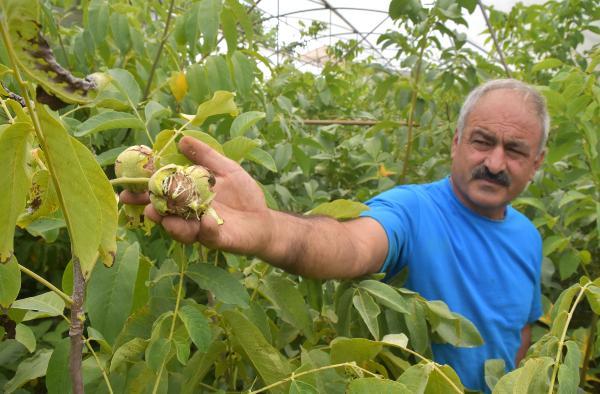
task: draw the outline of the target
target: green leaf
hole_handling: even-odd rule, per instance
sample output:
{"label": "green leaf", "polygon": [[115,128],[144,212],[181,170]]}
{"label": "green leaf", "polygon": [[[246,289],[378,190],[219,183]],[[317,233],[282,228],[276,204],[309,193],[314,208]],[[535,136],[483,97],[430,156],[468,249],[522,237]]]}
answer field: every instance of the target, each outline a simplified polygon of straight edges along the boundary
{"label": "green leaf", "polygon": [[130,113],[113,111],[114,110],[109,110],[89,118],[78,126],[74,132],[75,137],[82,137],[102,131],[123,128],[140,129],[144,129],[145,125],[140,119]]}
{"label": "green leaf", "polygon": [[405,333],[399,333],[397,334],[388,334],[383,337],[380,342],[384,344],[386,344],[391,345],[395,347],[406,348],[409,340]]}
{"label": "green leaf", "polygon": [[230,76],[229,66],[224,56],[215,55],[207,57],[205,65],[206,69],[206,82],[210,91],[215,92],[223,90],[228,91],[233,91],[234,89],[233,83]]}
{"label": "green leaf", "polygon": [[117,249],[116,238],[118,223],[117,199],[115,197],[115,193],[105,173],[95,160],[88,148],[76,139],[71,138],[71,142],[76,153],[78,159],[84,169],[87,180],[91,184],[93,192],[99,203],[100,213],[102,224],[100,231],[96,230],[101,236],[99,250],[100,257],[105,266],[109,267],[113,265]]}
{"label": "green leaf", "polygon": [[553,365],[553,359],[549,357],[541,357],[527,360],[524,366],[505,375],[500,379],[494,388],[493,394],[531,393],[544,393],[548,392],[548,369]]}
{"label": "green leaf", "polygon": [[36,350],[36,339],[34,334],[30,327],[20,323],[16,325],[16,330],[15,339],[26,347],[29,352],[32,353]]}
{"label": "green leaf", "polygon": [[405,322],[409,331],[409,336],[412,349],[423,355],[429,346],[429,329],[426,322],[424,310],[417,299],[414,297],[408,305],[409,312],[404,315]]}
{"label": "green leaf", "polygon": [[201,288],[212,292],[216,298],[223,303],[235,305],[239,306],[243,308],[247,308],[249,303],[249,297],[247,291],[236,278],[221,268],[208,264],[201,263],[190,266],[184,274],[191,279]]}
{"label": "green leaf", "polygon": [[299,380],[294,379],[290,384],[290,388],[288,392],[288,394],[319,394],[319,393],[316,387],[306,382]]}
{"label": "green leaf", "polygon": [[489,389],[493,390],[495,386],[505,373],[505,361],[502,359],[488,359],[485,363],[485,381]]}
{"label": "green leaf", "polygon": [[155,372],[159,371],[163,363],[167,363],[167,359],[171,350],[172,342],[165,338],[159,337],[150,341],[150,342],[145,352],[145,359],[148,366]]}
{"label": "green leaf", "polygon": [[254,79],[254,74],[255,64],[251,61],[248,58],[245,54],[240,51],[235,51],[231,56],[231,61],[233,74],[233,78],[236,87],[236,91],[243,97],[247,97],[251,95],[251,90]]}
{"label": "green leaf", "polygon": [[[33,223],[42,217],[51,215],[56,212],[59,206],[58,199],[49,171],[44,169],[40,169],[34,173],[31,186],[27,200],[27,206],[24,212],[18,217],[17,224],[20,228],[25,228],[31,233],[32,229],[26,228]],[[62,221],[62,227],[66,226],[63,219],[54,219]],[[44,236],[41,234],[37,235],[33,234],[35,236]]]}
{"label": "green leaf", "polygon": [[548,256],[555,251],[560,251],[564,249],[569,243],[569,239],[558,235],[553,235],[548,237],[543,240],[543,256]]}
{"label": "green leaf", "polygon": [[240,162],[248,156],[251,151],[258,146],[258,142],[257,142],[246,137],[240,136],[232,139],[223,144],[223,149],[226,156],[235,161]]}
{"label": "green leaf", "polygon": [[53,292],[47,292],[42,294],[35,296],[17,300],[10,306],[14,309],[20,309],[35,312],[33,313],[29,313],[25,315],[24,321],[36,318],[57,316],[61,316],[65,307],[65,301]]}
{"label": "green leaf", "polygon": [[464,392],[464,388],[456,372],[448,365],[440,365],[436,370],[435,368],[429,376],[426,392],[429,393],[441,393],[460,392]]}
{"label": "green leaf", "polygon": [[373,337],[377,340],[379,340],[379,325],[377,319],[381,311],[370,295],[366,292],[364,290],[358,289],[353,298],[353,305],[359,313]]}
{"label": "green leaf", "polygon": [[396,20],[406,16],[414,22],[416,23],[422,19],[421,12],[422,7],[419,0],[392,0],[389,6],[389,14],[392,19]]}
{"label": "green leaf", "polygon": [[392,380],[377,378],[359,378],[351,381],[346,392],[349,394],[369,394],[373,393],[384,394],[412,394],[404,384]]}
{"label": "green leaf", "polygon": [[312,320],[309,313],[308,307],[302,295],[296,286],[295,282],[288,278],[272,275],[266,277],[264,281],[265,285],[263,289],[266,296],[271,300],[278,310],[280,317],[285,321],[309,334],[312,332]]}
{"label": "green leaf", "polygon": [[139,85],[133,76],[129,71],[122,69],[112,69],[108,71],[109,76],[110,74],[112,84],[118,89],[120,93],[124,95],[129,104],[132,109],[135,109],[139,103],[142,97],[142,93],[141,89]]}
{"label": "green leaf", "polygon": [[200,131],[190,130],[186,130],[181,133],[185,136],[190,136],[195,138],[203,142],[221,154],[224,154],[224,150],[223,147],[215,138],[208,134]]}
{"label": "green leaf", "polygon": [[[192,13],[195,13],[195,19],[190,18],[191,23],[196,24],[202,33],[203,43],[202,47],[204,55],[213,51],[216,47],[219,22],[222,4],[221,0],[201,0],[192,7]],[[196,45],[195,42],[190,44]]]}
{"label": "green leaf", "polygon": [[430,301],[426,303],[429,320],[432,327],[432,331],[436,332],[446,342],[458,347],[476,347],[483,345],[483,339],[476,328],[471,322],[461,315],[450,311],[447,305],[441,301]]}
{"label": "green leaf", "polygon": [[[230,339],[238,344],[252,364],[263,381],[267,385],[277,382],[291,375],[292,369],[288,360],[266,341],[259,329],[240,313],[236,311],[231,310],[223,312],[223,316],[231,328],[233,334]],[[282,393],[286,392],[286,385],[280,385],[270,390],[275,393]]]}
{"label": "green leaf", "polygon": [[170,114],[171,110],[168,108],[155,101],[149,101],[144,108],[145,120],[147,125],[151,120],[161,118]]}
{"label": "green leaf", "polygon": [[21,286],[21,276],[20,271],[16,257],[13,256],[7,263],[0,263],[0,306],[7,308],[15,301],[19,293]]}
{"label": "green leaf", "polygon": [[578,393],[580,378],[579,368],[582,357],[578,344],[572,340],[568,340],[565,344],[567,351],[565,358],[559,368],[558,377],[559,386],[558,387],[558,394],[563,394]]}
{"label": "green leaf", "polygon": [[556,300],[552,308],[551,312],[551,316],[552,320],[555,320],[557,315],[562,312],[568,312],[572,303],[574,296],[581,290],[581,284],[575,283],[568,288],[563,291]]}
{"label": "green leaf", "polygon": [[562,66],[563,64],[564,63],[560,60],[555,58],[546,58],[532,67],[531,72],[534,73],[538,71],[552,68],[556,68]]}
{"label": "green leaf", "polygon": [[201,126],[208,117],[216,115],[227,114],[236,117],[239,111],[234,101],[235,93],[224,91],[220,91],[220,90],[215,92],[210,100],[204,102],[198,106],[197,112],[192,120],[192,124],[196,126]]}
{"label": "green leaf", "polygon": [[364,280],[360,282],[358,287],[367,291],[381,304],[391,309],[404,314],[408,313],[408,308],[407,303],[401,295],[392,287],[379,281],[370,279],[368,280]]}
{"label": "green leaf", "polygon": [[60,340],[55,346],[48,363],[46,374],[46,389],[48,390],[48,394],[69,394],[72,390],[71,380],[69,370],[70,338],[67,337]]}
{"label": "green leaf", "polygon": [[120,346],[114,353],[110,365],[110,370],[111,374],[119,369],[120,366],[126,363],[134,363],[141,360],[144,354],[148,344],[147,340],[140,338],[134,338]]}
{"label": "green leaf", "polygon": [[121,330],[131,311],[133,302],[133,296],[139,264],[140,254],[139,246],[137,242],[130,245],[122,242],[119,246],[116,260],[114,266],[110,268],[100,265],[96,266],[88,284],[86,300],[86,306],[92,326],[101,333],[108,342],[112,344]]}
{"label": "green leaf", "polygon": [[407,387],[410,393],[419,394],[425,393],[429,380],[430,376],[434,370],[434,364],[430,362],[429,363],[421,364],[414,365],[409,368],[396,380]]}
{"label": "green leaf", "polygon": [[206,375],[214,366],[217,361],[226,350],[226,346],[224,342],[219,340],[215,340],[210,345],[208,349],[205,353],[201,352],[195,352],[188,362],[184,369],[183,374],[184,383],[182,384],[183,394],[192,394],[198,392],[198,383],[202,381]]}
{"label": "green leaf", "polygon": [[586,292],[585,294],[589,304],[594,313],[600,315],[600,287],[593,285],[591,285],[586,288]]}
{"label": "green leaf", "polygon": [[208,320],[198,308],[191,305],[183,305],[178,312],[179,317],[183,323],[191,339],[201,353],[207,351],[212,339],[212,334],[210,329]]}
{"label": "green leaf", "polygon": [[263,166],[264,167],[273,172],[277,172],[277,167],[275,162],[272,156],[267,152],[255,146],[250,152],[246,154],[246,158],[251,161]]}
{"label": "green leaf", "polygon": [[365,204],[344,199],[338,199],[333,201],[321,204],[306,213],[309,215],[323,215],[332,217],[340,220],[356,218],[362,212],[369,209]]}
{"label": "green leaf", "polygon": [[[90,169],[86,167],[90,162],[81,160],[83,152],[74,148],[73,139],[69,136],[62,123],[42,106],[38,106],[37,111],[43,128],[47,146],[46,157],[51,161],[63,200],[65,212],[63,214],[68,226],[74,256],[78,258],[85,278],[89,275],[96,261],[101,240],[103,234],[97,229],[103,229],[102,212],[93,188],[86,174]],[[92,154],[86,149],[92,163],[99,168]]]}
{"label": "green leaf", "polygon": [[336,337],[330,344],[331,350],[330,354],[331,358],[331,363],[335,364],[354,361],[359,364],[369,360],[373,360],[383,348],[383,343],[362,338],[350,338]]}
{"label": "green leaf", "polygon": [[227,43],[227,50],[228,54],[229,54],[236,50],[238,41],[237,28],[235,16],[232,10],[228,8],[223,8],[221,15],[221,22],[223,35]]}
{"label": "green leaf", "polygon": [[4,389],[4,393],[8,394],[15,391],[30,381],[45,375],[52,352],[52,349],[41,349],[31,357],[20,362],[12,379],[5,384]]}
{"label": "green leaf", "polygon": [[252,128],[255,124],[266,116],[265,112],[253,111],[249,111],[241,114],[235,118],[231,126],[230,131],[230,136],[233,137],[244,136],[246,132]]}
{"label": "green leaf", "polygon": [[17,219],[25,207],[26,199],[29,188],[29,179],[27,175],[27,158],[29,154],[28,141],[33,130],[31,124],[18,122],[4,129],[0,134],[0,163],[2,163],[2,171],[0,171],[0,183],[3,187],[3,191],[0,195],[0,212],[2,212],[2,220],[0,220],[0,264],[6,262],[11,256],[13,252],[13,240]]}

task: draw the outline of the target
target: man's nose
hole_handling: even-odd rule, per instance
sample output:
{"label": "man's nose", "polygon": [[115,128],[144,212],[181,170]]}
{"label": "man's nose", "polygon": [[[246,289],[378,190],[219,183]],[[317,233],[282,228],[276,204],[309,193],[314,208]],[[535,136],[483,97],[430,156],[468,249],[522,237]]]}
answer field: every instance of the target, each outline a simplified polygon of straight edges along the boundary
{"label": "man's nose", "polygon": [[504,150],[500,145],[491,150],[486,158],[485,163],[484,163],[490,172],[494,174],[498,174],[506,169],[506,159]]}

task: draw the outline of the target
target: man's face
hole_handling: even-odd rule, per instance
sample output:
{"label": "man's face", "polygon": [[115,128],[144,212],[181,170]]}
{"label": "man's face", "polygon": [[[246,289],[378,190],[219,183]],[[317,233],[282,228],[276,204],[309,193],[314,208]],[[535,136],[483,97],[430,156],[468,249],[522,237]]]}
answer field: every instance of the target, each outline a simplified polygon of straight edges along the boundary
{"label": "man's face", "polygon": [[538,151],[542,136],[542,125],[531,103],[525,99],[522,92],[504,89],[487,92],[475,105],[468,117],[460,141],[455,134],[452,147],[452,182],[454,190],[461,202],[476,212],[493,219],[504,218],[505,206],[523,191],[543,161],[544,153]]}

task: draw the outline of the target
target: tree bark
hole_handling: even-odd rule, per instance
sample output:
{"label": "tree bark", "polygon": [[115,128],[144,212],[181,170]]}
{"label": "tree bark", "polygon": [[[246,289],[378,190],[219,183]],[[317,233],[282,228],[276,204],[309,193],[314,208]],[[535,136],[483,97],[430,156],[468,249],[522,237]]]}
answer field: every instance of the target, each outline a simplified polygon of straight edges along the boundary
{"label": "tree bark", "polygon": [[73,394],[83,394],[84,390],[82,374],[83,329],[84,327],[84,317],[83,306],[85,294],[85,280],[82,273],[79,261],[75,257],[73,265],[73,293],[72,297],[73,303],[71,307],[71,325],[69,333],[71,344],[69,359],[69,369],[72,385],[72,390]]}

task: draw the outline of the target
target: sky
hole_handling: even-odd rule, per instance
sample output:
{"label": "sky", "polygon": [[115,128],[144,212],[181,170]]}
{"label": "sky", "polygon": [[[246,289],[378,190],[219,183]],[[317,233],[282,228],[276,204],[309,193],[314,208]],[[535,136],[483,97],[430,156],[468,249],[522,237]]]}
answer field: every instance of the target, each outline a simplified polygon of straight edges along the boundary
{"label": "sky", "polygon": [[[382,50],[376,46],[377,37],[389,29],[394,29],[394,24],[387,15],[390,0],[325,0],[333,7],[338,9],[339,15],[332,11],[325,10],[321,0],[261,0],[257,6],[270,18],[264,24],[269,27],[278,27],[278,41],[281,46],[297,41],[302,41],[300,34],[300,20],[304,21],[305,25],[309,26],[312,20],[320,20],[331,26],[317,39],[306,42],[304,47],[296,49],[296,53],[304,57],[304,61],[299,61],[297,66],[308,71],[319,71],[309,63],[311,59],[323,54],[323,48],[333,43],[338,39],[353,39],[361,40],[365,37],[363,44],[368,47],[370,42],[375,48],[368,51],[375,56],[389,59],[396,53],[396,49]],[[489,50],[491,43],[485,43],[485,36],[481,34],[486,28],[485,21],[479,8],[472,14],[463,15],[469,26],[468,30],[463,26],[452,26],[451,28],[467,33],[468,45],[478,46]],[[492,4],[495,9],[509,11],[517,0],[500,0],[495,1],[483,0],[484,4],[488,5]],[[543,3],[543,0],[524,0],[525,4]],[[276,64],[279,58],[275,52],[268,56]],[[358,33],[352,31],[346,22],[350,22],[356,29]]]}

